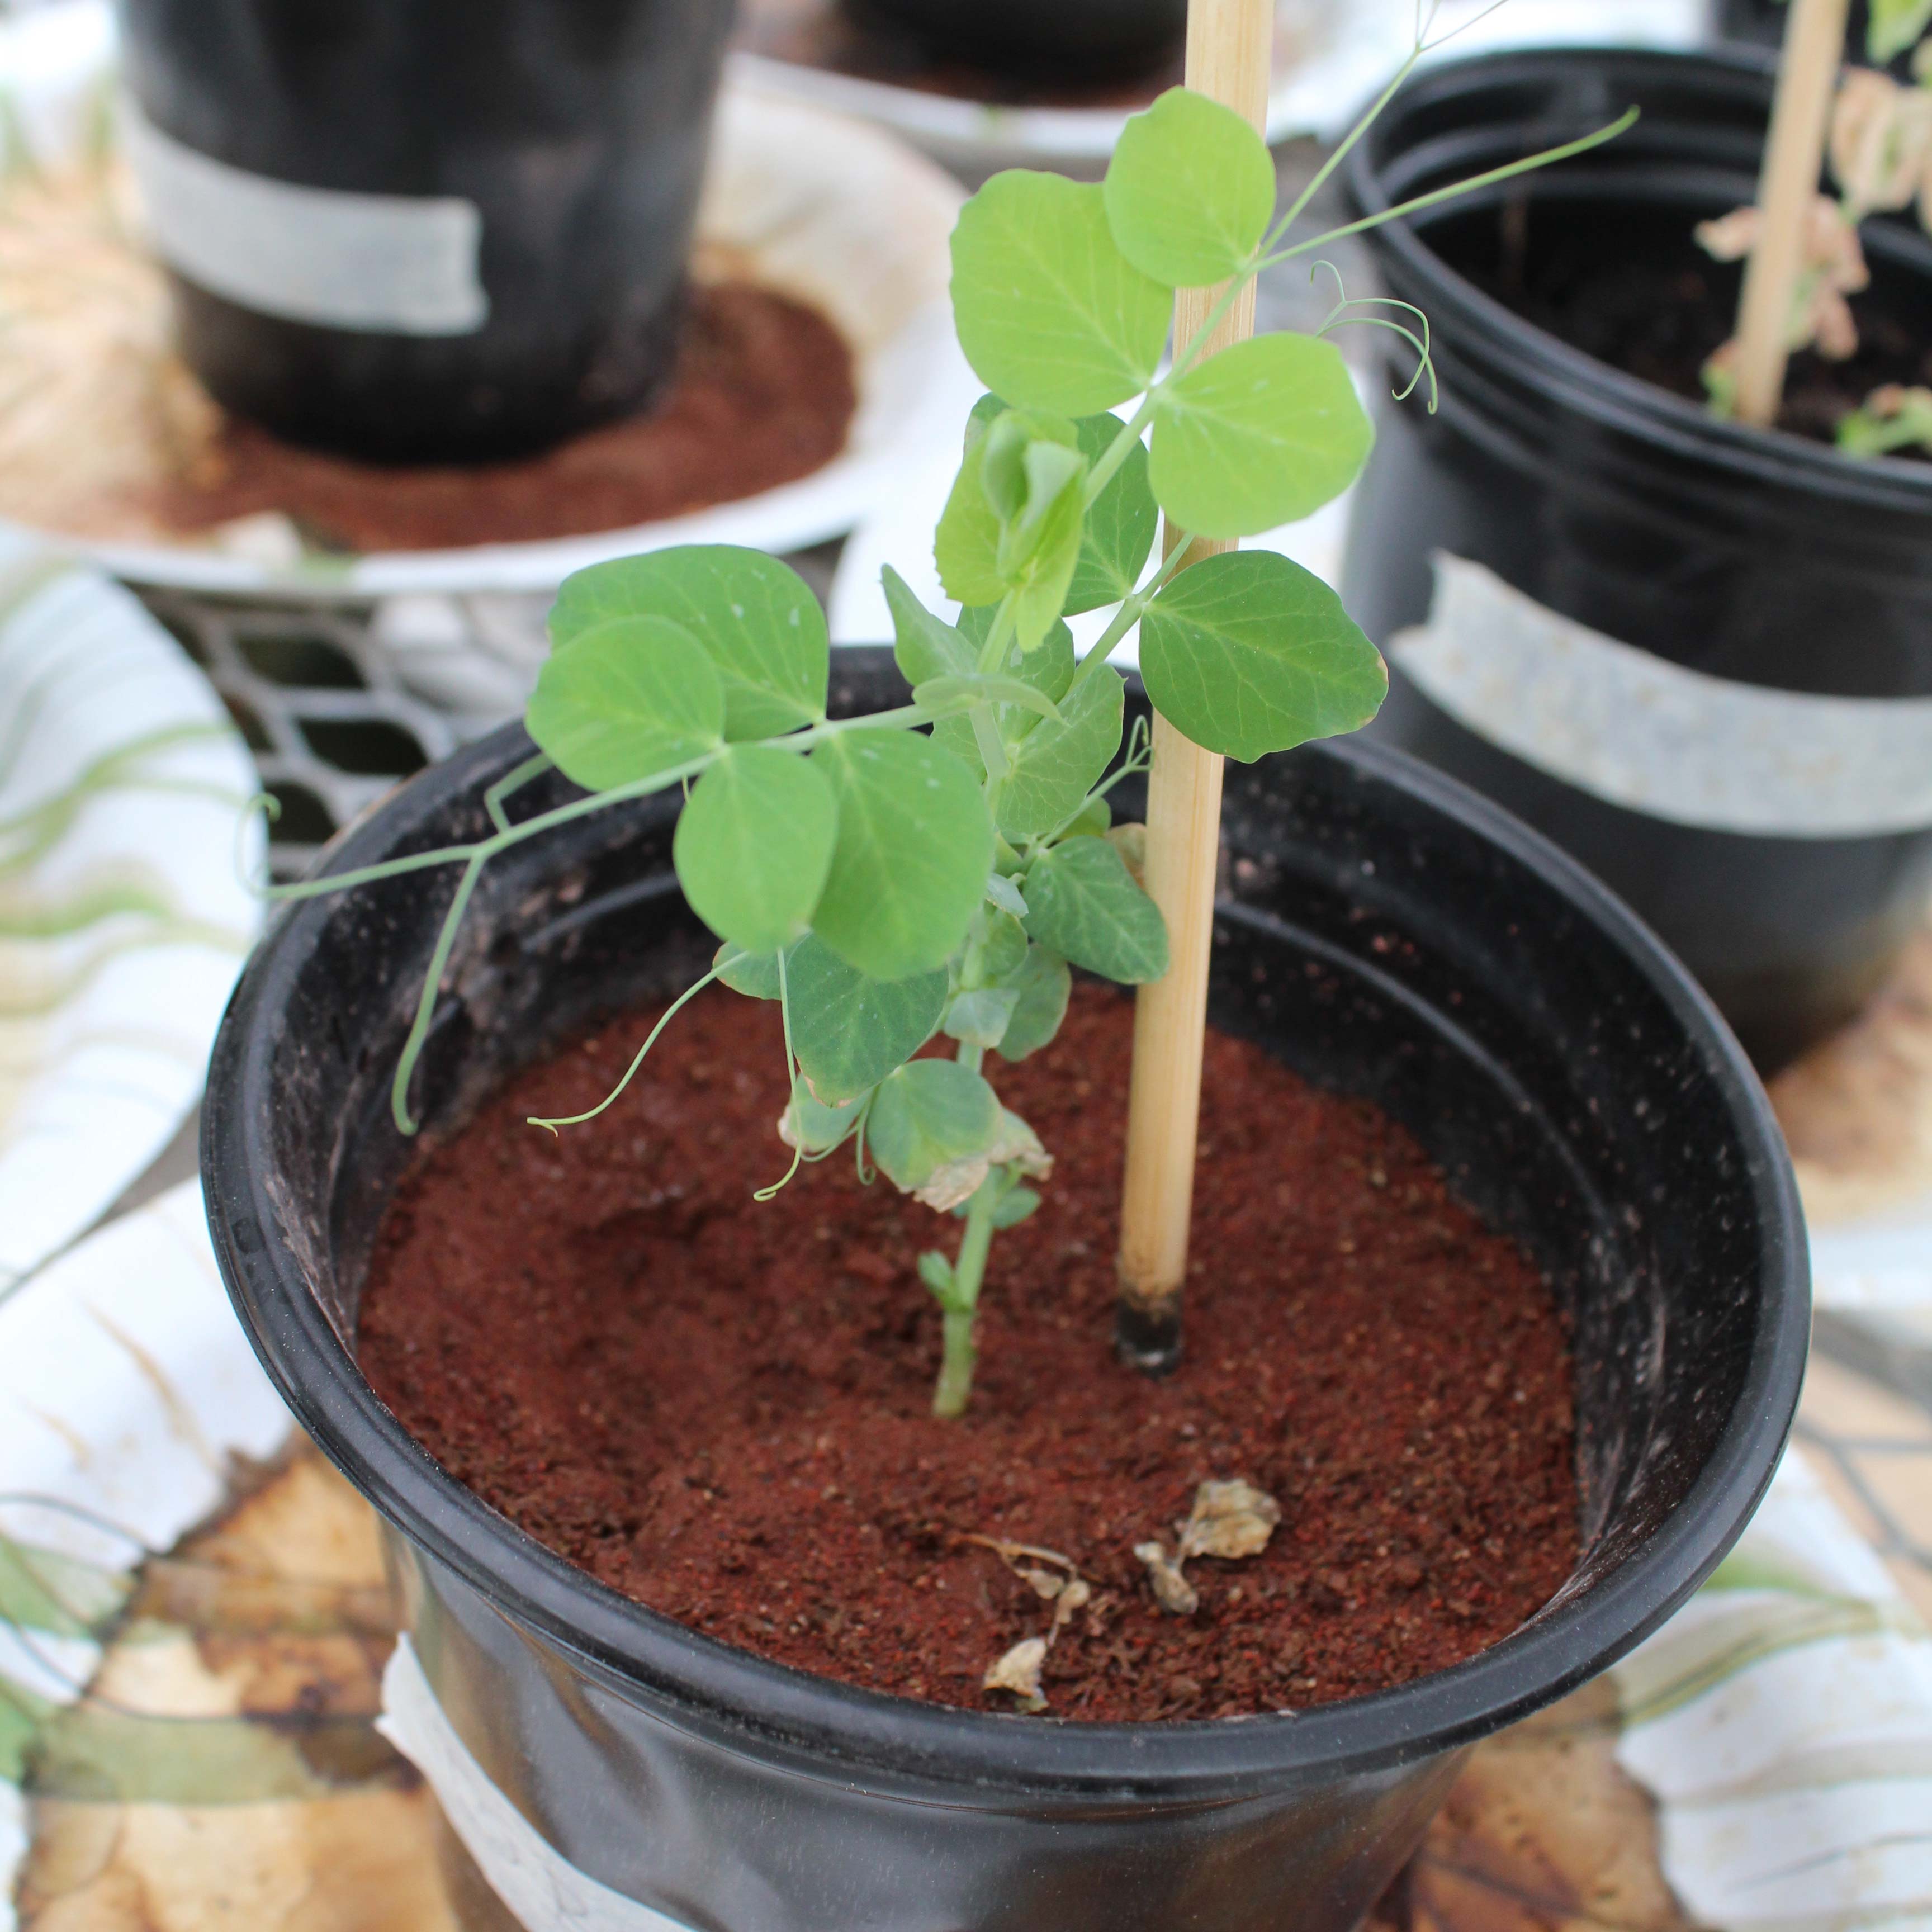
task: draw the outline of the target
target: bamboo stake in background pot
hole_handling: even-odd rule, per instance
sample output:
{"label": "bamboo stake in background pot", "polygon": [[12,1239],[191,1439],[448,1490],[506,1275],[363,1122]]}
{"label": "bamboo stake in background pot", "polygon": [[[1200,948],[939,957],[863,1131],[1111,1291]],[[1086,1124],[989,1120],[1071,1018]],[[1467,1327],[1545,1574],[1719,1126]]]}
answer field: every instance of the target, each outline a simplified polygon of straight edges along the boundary
{"label": "bamboo stake in background pot", "polygon": [[[1156,713],[1147,814],[1146,887],[1166,920],[1172,962],[1168,974],[1138,992],[1122,1216],[1118,1336],[1124,1357],[1156,1373],[1172,1368],[1180,1347],[1180,1292],[1186,1275],[1224,760],[1196,745]],[[1264,130],[1273,20],[1268,0],[1192,0],[1189,17],[1186,85],[1241,112],[1258,131]],[[1174,340],[1186,344],[1207,320],[1220,290],[1182,290],[1176,298]],[[1209,355],[1252,335],[1255,294],[1250,283],[1210,338]],[[1190,561],[1238,546],[1200,539],[1192,547]]]}
{"label": "bamboo stake in background pot", "polygon": [[1819,182],[1832,107],[1845,39],[1850,0],[1792,0],[1758,202],[1764,217],[1747,266],[1739,310],[1736,414],[1742,422],[1769,428],[1777,418],[1790,349],[1793,310],[1804,264],[1804,235]]}

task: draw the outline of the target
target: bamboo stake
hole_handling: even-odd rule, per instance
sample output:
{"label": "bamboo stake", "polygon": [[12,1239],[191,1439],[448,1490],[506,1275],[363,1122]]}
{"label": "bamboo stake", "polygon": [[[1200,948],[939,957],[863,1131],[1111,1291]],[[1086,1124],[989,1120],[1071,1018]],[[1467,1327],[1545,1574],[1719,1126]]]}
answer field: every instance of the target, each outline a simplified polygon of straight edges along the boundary
{"label": "bamboo stake", "polygon": [[[1222,764],[1156,716],[1148,796],[1145,883],[1168,925],[1172,964],[1164,978],[1141,989],[1137,1001],[1120,1256],[1119,1348],[1126,1359],[1155,1373],[1172,1368],[1179,1355],[1181,1290],[1186,1278],[1197,1138],[1214,897],[1219,845]],[[1272,57],[1273,0],[1190,0],[1186,53],[1186,84],[1240,112],[1264,133]],[[1252,334],[1255,292],[1251,284],[1210,338],[1210,354]],[[1183,290],[1176,298],[1175,342],[1185,343],[1200,328],[1219,291]],[[1236,546],[1202,542],[1195,545],[1190,560]]]}
{"label": "bamboo stake", "polygon": [[1741,300],[1738,332],[1736,415],[1744,422],[1768,428],[1778,416],[1786,373],[1792,310],[1804,264],[1804,245],[1811,205],[1816,194],[1834,90],[1844,46],[1850,0],[1790,0],[1790,13],[1758,200],[1761,215],[1757,238],[1747,266]]}

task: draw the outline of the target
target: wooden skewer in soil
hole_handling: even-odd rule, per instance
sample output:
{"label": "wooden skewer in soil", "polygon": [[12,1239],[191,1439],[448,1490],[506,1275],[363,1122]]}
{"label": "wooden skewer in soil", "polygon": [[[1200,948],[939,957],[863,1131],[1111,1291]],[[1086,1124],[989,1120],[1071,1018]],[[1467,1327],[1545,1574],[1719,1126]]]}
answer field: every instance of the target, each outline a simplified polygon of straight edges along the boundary
{"label": "wooden skewer in soil", "polygon": [[[1170,1370],[1180,1353],[1180,1294],[1187,1268],[1223,764],[1156,716],[1148,810],[1145,884],[1166,921],[1172,957],[1168,973],[1138,994],[1122,1220],[1118,1337],[1124,1356],[1153,1372]],[[1240,112],[1264,133],[1274,11],[1268,0],[1191,0],[1185,72],[1188,86]],[[1252,283],[1218,326],[1208,345],[1210,355],[1253,334],[1254,290]],[[1176,344],[1189,342],[1216,302],[1218,290],[1186,290],[1176,297]],[[1237,547],[1232,542],[1196,543],[1190,560]]]}
{"label": "wooden skewer in soil", "polygon": [[1747,266],[1742,293],[1737,339],[1736,415],[1743,422],[1768,428],[1778,416],[1790,350],[1791,321],[1804,264],[1804,236],[1819,183],[1832,103],[1845,41],[1850,0],[1789,0],[1790,13],[1759,195],[1762,219]]}

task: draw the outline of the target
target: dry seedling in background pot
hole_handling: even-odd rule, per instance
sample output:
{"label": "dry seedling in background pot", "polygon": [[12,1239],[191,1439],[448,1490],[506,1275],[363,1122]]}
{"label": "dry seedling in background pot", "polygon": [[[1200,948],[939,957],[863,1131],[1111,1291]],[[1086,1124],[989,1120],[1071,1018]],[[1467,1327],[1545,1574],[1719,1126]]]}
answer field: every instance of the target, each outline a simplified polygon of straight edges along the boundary
{"label": "dry seedling in background pot", "polygon": [[[1846,362],[1858,351],[1859,333],[1846,297],[1864,290],[1870,279],[1857,229],[1868,215],[1918,206],[1922,225],[1932,228],[1932,0],[1873,0],[1865,47],[1870,59],[1883,64],[1910,50],[1911,85],[1870,68],[1840,69],[1849,0],[1790,0],[1791,10],[1758,202],[1698,226],[1697,241],[1718,260],[1748,260],[1736,334],[1710,358],[1703,374],[1715,410],[1763,427],[1776,421],[1790,356],[1809,348],[1829,362]],[[1837,444],[1847,454],[1869,457],[1913,446],[1932,454],[1932,388],[1892,383],[1877,389],[1838,422]],[[1837,197],[1817,190],[1821,164],[1828,162]]]}
{"label": "dry seedling in background pot", "polygon": [[[538,752],[490,790],[488,837],[288,888],[295,896],[335,892],[402,873],[453,866],[458,878],[392,1085],[394,1118],[412,1132],[410,1082],[466,907],[492,856],[572,819],[682,785],[674,859],[688,902],[722,940],[713,965],[658,1021],[617,1088],[590,1113],[532,1124],[554,1132],[585,1123],[614,1102],[682,1005],[711,981],[781,1006],[791,1097],[776,1130],[796,1168],[842,1154],[964,1225],[956,1244],[924,1253],[919,1269],[944,1314],[935,1413],[962,1416],[973,1387],[975,1319],[995,1234],[1034,1210],[1052,1153],[1001,1100],[989,1073],[1048,1047],[1067,1008],[1072,968],[1126,985],[1158,982],[1169,968],[1171,921],[1205,937],[1208,902],[1160,909],[1137,877],[1142,830],[1113,824],[1108,794],[1150,755],[1140,734],[1123,746],[1124,682],[1108,658],[1138,624],[1142,674],[1165,732],[1209,755],[1250,760],[1358,727],[1375,713],[1387,685],[1379,656],[1322,580],[1274,552],[1198,554],[1308,515],[1348,488],[1367,454],[1372,434],[1331,330],[1358,319],[1406,334],[1426,364],[1426,324],[1344,303],[1318,334],[1273,333],[1210,352],[1264,268],[1317,253],[1334,235],[1288,242],[1288,231],[1376,110],[1278,218],[1271,157],[1247,118],[1202,92],[1175,88],[1129,123],[1102,184],[1021,170],[995,176],[966,205],[952,240],[952,296],[961,344],[989,392],[973,410],[934,552],[957,620],[928,610],[890,568],[884,579],[910,704],[856,719],[829,719],[827,629],[811,590],[772,557],[728,546],[672,548],[585,569],[564,584],[549,620],[553,649],[526,712]],[[1278,1516],[1272,1501],[1230,1474],[1203,1487],[1172,1556],[1148,1560],[1162,1603],[1179,1608],[1190,1557],[1253,1554]],[[1066,1559],[1012,1546],[1000,1553],[1038,1575],[1050,1628],[994,1667],[1000,1684],[1030,1702],[1047,1644],[1089,1594]],[[509,815],[518,788],[554,765],[586,796],[518,823]],[[1220,22],[1265,16],[1250,0],[1221,0],[1195,10],[1210,51]],[[1065,617],[1111,608],[1099,642],[1076,656]],[[1493,182],[1596,144],[1624,124],[1479,178]],[[1178,290],[1186,291],[1171,367],[1162,368]],[[1191,1113],[1168,1126],[1192,1160]],[[942,1035],[952,1057],[914,1056]],[[1149,568],[1164,513],[1165,555]]]}

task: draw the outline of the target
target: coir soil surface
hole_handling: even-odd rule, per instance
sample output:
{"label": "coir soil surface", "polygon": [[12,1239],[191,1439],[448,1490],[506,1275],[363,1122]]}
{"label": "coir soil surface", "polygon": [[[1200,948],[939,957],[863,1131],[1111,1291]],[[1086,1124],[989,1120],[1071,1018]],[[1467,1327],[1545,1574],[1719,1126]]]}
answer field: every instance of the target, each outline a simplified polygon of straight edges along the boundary
{"label": "coir soil surface", "polygon": [[154,507],[164,523],[186,532],[268,511],[285,512],[314,544],[357,553],[540,540],[627,527],[743,498],[814,473],[842,451],[857,400],[850,350],[832,323],[812,308],[766,289],[728,283],[694,288],[676,376],[662,401],[646,413],[580,436],[547,453],[524,460],[461,466],[380,466],[293,447],[238,419],[226,423],[201,472],[170,484]]}
{"label": "coir soil surface", "polygon": [[[1119,1366],[1111,1349],[1113,1264],[1132,1010],[1126,996],[1083,987],[1054,1046],[992,1077],[1059,1160],[1038,1213],[997,1240],[982,1307],[980,1364],[969,1415],[948,1424],[929,1414],[940,1322],[914,1265],[922,1249],[955,1246],[960,1224],[856,1174],[848,1148],[760,1206],[749,1196],[784,1169],[773,1125],[786,1094],[776,1009],[714,990],[680,1015],[619,1106],[557,1141],[524,1120],[581,1111],[608,1090],[655,1015],[640,1011],[520,1077],[405,1183],[378,1244],[359,1322],[361,1359],[380,1396],[445,1466],[526,1530],[608,1584],[694,1628],[782,1663],[880,1690],[968,1707],[1011,1707],[981,1680],[996,1658],[1052,1621],[1035,1588],[976,1537],[1043,1546],[1070,1559],[1094,1594],[1053,1645],[1044,1686],[1054,1714],[1100,1720],[1204,1718],[1312,1705],[1397,1684],[1459,1661],[1504,1636],[1550,1598],[1577,1556],[1570,1373],[1563,1322],[1535,1269],[1457,1204],[1408,1136],[1368,1106],[1312,1089],[1250,1043],[1210,1035],[1184,1363],[1156,1383]],[[1204,1479],[1244,1478],[1277,1498],[1282,1522],[1258,1557],[1189,1565],[1201,1605],[1188,1617],[1159,1609],[1132,1546],[1172,1532]]]}

